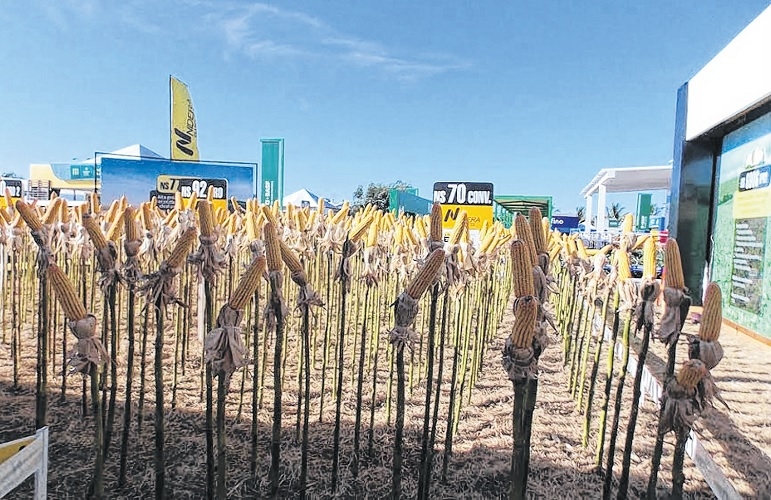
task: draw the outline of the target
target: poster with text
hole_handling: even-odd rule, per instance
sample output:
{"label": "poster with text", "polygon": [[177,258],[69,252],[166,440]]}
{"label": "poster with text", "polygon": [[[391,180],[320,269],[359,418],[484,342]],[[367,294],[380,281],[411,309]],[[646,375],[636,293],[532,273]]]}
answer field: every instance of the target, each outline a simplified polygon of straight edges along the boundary
{"label": "poster with text", "polygon": [[771,252],[766,250],[771,242],[769,226],[771,215],[771,114],[766,114],[724,137],[719,169],[716,218],[713,235],[712,280],[719,284],[723,293],[724,305],[724,317],[756,332],[771,337],[771,272]]}
{"label": "poster with text", "polygon": [[108,204],[113,200],[125,195],[129,203],[135,206],[155,196],[161,209],[173,208],[175,193],[179,192],[183,199],[188,199],[195,193],[198,198],[205,198],[211,189],[214,207],[228,208],[228,200],[234,196],[239,202],[255,197],[255,181],[256,165],[213,162],[194,162],[172,161],[164,159],[102,157],[101,162],[101,195],[103,204]]}

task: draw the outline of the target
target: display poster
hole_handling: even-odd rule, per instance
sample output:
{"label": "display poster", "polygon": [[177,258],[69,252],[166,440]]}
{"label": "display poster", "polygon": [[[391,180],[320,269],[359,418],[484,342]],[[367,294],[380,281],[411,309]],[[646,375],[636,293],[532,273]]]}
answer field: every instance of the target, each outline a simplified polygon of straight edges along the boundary
{"label": "display poster", "polygon": [[264,139],[260,141],[262,145],[261,170],[261,180],[260,201],[264,204],[271,204],[276,200],[283,201],[284,159],[284,146],[283,139]]}
{"label": "display poster", "polygon": [[642,232],[647,231],[650,225],[652,202],[652,195],[649,193],[638,193],[637,200],[635,223],[635,229]]}
{"label": "display poster", "polygon": [[21,179],[3,178],[0,181],[0,208],[8,208],[9,203],[15,206],[15,202],[23,198],[23,185]]}
{"label": "display poster", "polygon": [[196,161],[200,159],[198,150],[196,117],[188,86],[170,75],[170,89],[171,109],[170,126],[171,158],[175,160],[183,160]]}
{"label": "display poster", "polygon": [[485,222],[491,226],[494,221],[493,196],[493,184],[480,182],[435,182],[433,192],[433,201],[440,203],[442,210],[442,226],[445,240],[449,237],[460,211],[465,210],[468,218],[470,238],[478,243],[478,235]]}
{"label": "display poster", "polygon": [[771,305],[771,275],[767,272],[771,267],[771,252],[766,250],[771,242],[771,232],[768,228],[771,215],[771,113],[745,125],[725,137],[720,161],[712,265],[712,280],[720,284],[724,300],[724,317],[760,334],[771,336],[771,323],[768,318]]}
{"label": "display poster", "polygon": [[155,196],[160,209],[168,210],[174,207],[175,192],[180,192],[183,199],[188,199],[195,193],[198,198],[205,198],[211,189],[214,208],[229,208],[228,201],[232,196],[241,201],[254,197],[256,165],[212,162],[185,162],[162,159],[138,158],[122,158],[102,157],[101,162],[101,171],[102,175],[101,192],[103,204],[125,195],[130,203],[137,206]]}

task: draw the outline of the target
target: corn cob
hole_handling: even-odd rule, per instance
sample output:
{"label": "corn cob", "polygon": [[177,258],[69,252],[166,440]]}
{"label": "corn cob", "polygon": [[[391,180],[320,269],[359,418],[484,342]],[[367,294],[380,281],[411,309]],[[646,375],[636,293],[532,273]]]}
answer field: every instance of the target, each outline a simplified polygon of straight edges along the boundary
{"label": "corn cob", "polygon": [[253,241],[258,239],[259,233],[259,229],[257,223],[257,217],[254,212],[248,212],[246,216],[245,225],[246,227],[247,237],[249,241]]}
{"label": "corn cob", "polygon": [[425,220],[421,217],[416,217],[414,225],[419,237],[423,240],[428,240],[428,233],[426,227]]}
{"label": "corn cob", "polygon": [[214,199],[214,186],[210,185],[209,185],[206,192],[206,200],[210,203],[212,203]]}
{"label": "corn cob", "polygon": [[296,219],[297,229],[301,232],[305,232],[308,226],[308,217],[306,214],[306,210],[301,210],[297,212]]}
{"label": "corn cob", "polygon": [[586,260],[590,259],[582,239],[578,236],[574,241],[577,253],[579,258]]}
{"label": "corn cob", "polygon": [[394,235],[394,244],[397,246],[402,245],[404,242],[404,236],[403,231],[404,231],[401,225],[396,225],[393,235]]}
{"label": "corn cob", "polygon": [[493,228],[487,232],[487,233],[484,239],[480,244],[479,253],[482,254],[486,253],[490,253],[494,247],[495,240],[497,239],[497,235]]}
{"label": "corn cob", "polygon": [[710,282],[707,287],[703,304],[703,311],[699,328],[699,338],[704,341],[711,342],[718,340],[722,323],[722,296],[720,287],[715,282]]}
{"label": "corn cob", "polygon": [[14,206],[11,195],[10,188],[6,187],[4,192],[4,196],[6,204],[7,207],[11,207]]}
{"label": "corn cob", "polygon": [[528,218],[532,236],[533,237],[534,247],[537,254],[546,252],[546,239],[542,223],[542,214],[539,208],[535,207],[531,207],[529,211],[529,216]]}
{"label": "corn cob", "polygon": [[653,239],[647,239],[643,251],[643,279],[649,279],[651,280],[656,278],[656,245]]}
{"label": "corn cob", "polygon": [[185,208],[184,200],[182,197],[181,192],[177,191],[176,193],[175,191],[175,203],[174,208],[178,211],[182,212]]}
{"label": "corn cob", "polygon": [[150,202],[150,204],[153,211],[158,210],[157,203],[157,198],[156,196],[152,196]]}
{"label": "corn cob", "polygon": [[373,222],[369,227],[365,244],[365,248],[372,248],[377,245],[378,235],[378,224]]}
{"label": "corn cob", "polygon": [[628,234],[633,232],[634,216],[630,213],[625,215],[622,225],[622,234]]}
{"label": "corn cob", "polygon": [[124,225],[123,221],[125,216],[125,211],[121,210],[121,212],[117,215],[115,217],[110,226],[106,235],[106,240],[116,242],[121,236]]}
{"label": "corn cob", "polygon": [[197,210],[199,217],[199,221],[201,236],[206,237],[210,237],[213,233],[214,230],[213,217],[211,209],[211,205],[208,200],[200,200],[197,206]]}
{"label": "corn cob", "polygon": [[265,256],[259,256],[253,260],[239,281],[237,286],[228,303],[231,308],[235,310],[239,310],[243,309],[252,297],[259,286],[259,281],[266,269],[266,260]]}
{"label": "corn cob", "polygon": [[144,202],[146,203],[142,203],[142,220],[145,230],[150,231],[154,229],[155,225],[152,212],[152,208],[150,203]]}
{"label": "corn cob", "polygon": [[230,200],[232,208],[234,213],[238,213],[239,214],[243,212],[243,209],[239,203],[235,196],[231,196]]}
{"label": "corn cob", "polygon": [[46,270],[49,281],[66,317],[72,321],[77,321],[86,317],[87,312],[83,304],[79,299],[71,282],[62,270],[56,264],[50,263]]}
{"label": "corn cob", "polygon": [[416,237],[412,230],[406,224],[404,227],[404,231],[405,239],[408,240],[410,245],[415,246],[419,245],[419,242]]}
{"label": "corn cob", "polygon": [[274,230],[278,227],[278,223],[276,218],[269,206],[265,205],[261,205],[262,212],[265,218],[274,228]]}
{"label": "corn cob", "polygon": [[533,266],[526,243],[520,239],[512,241],[511,248],[512,270],[513,286],[515,297],[531,296],[534,294],[533,273]]}
{"label": "corn cob", "polygon": [[172,268],[178,268],[182,266],[191,250],[194,242],[197,236],[197,230],[193,227],[189,227],[180,237],[173,248],[171,253],[166,260],[167,264]]}
{"label": "corn cob", "polygon": [[649,239],[655,242],[655,241],[651,236],[650,234],[643,234],[645,235],[640,235],[635,241],[634,245],[631,247],[630,251],[634,251],[637,250],[643,246]]}
{"label": "corn cob", "polygon": [[519,239],[525,243],[531,262],[531,266],[534,266],[538,264],[538,260],[532,233],[530,229],[530,226],[526,218],[522,215],[518,214],[515,219],[516,232]]}
{"label": "corn cob", "polygon": [[191,195],[186,204],[186,208],[192,210],[196,210],[197,208],[198,199],[198,195],[197,191],[193,191],[192,195]]}
{"label": "corn cob", "polygon": [[618,272],[618,276],[619,280],[624,280],[631,279],[631,273],[629,257],[628,253],[624,251],[620,250],[616,252],[616,264]]}
{"label": "corn cob", "polygon": [[338,224],[344,220],[347,216],[350,209],[349,203],[347,201],[343,203],[341,209],[332,217],[331,224]]}
{"label": "corn cob", "polygon": [[226,228],[226,232],[228,235],[232,235],[236,234],[237,230],[238,220],[238,216],[234,211],[228,218],[225,226]]}
{"label": "corn cob", "polygon": [[263,228],[264,232],[265,247],[267,259],[267,268],[269,272],[281,271],[281,251],[278,236],[276,232],[276,226],[272,223],[268,222]]}
{"label": "corn cob", "polygon": [[481,242],[486,236],[489,229],[489,225],[487,220],[485,220],[482,225],[479,232],[479,238]]}
{"label": "corn cob", "polygon": [[672,238],[669,238],[665,246],[665,256],[664,260],[665,270],[665,285],[667,288],[684,289],[685,287],[680,253],[678,244],[676,240]]}
{"label": "corn cob", "polygon": [[541,228],[544,234],[547,251],[550,244],[554,235],[550,229],[551,225],[550,221],[548,217],[542,217],[541,224]]}
{"label": "corn cob", "polygon": [[107,246],[107,242],[102,231],[94,218],[94,216],[90,214],[84,214],[82,223],[92,242],[96,250],[99,251]]}
{"label": "corn cob", "polygon": [[430,217],[430,224],[429,241],[442,241],[442,212],[441,205],[435,201],[432,206]]}
{"label": "corn cob", "polygon": [[60,222],[64,224],[68,223],[70,219],[69,208],[67,202],[63,199],[59,206],[59,212],[58,217]]}
{"label": "corn cob", "polygon": [[135,219],[135,215],[136,211],[133,207],[129,206],[124,213],[124,230],[127,242],[135,241],[139,239],[137,229],[137,224]]}
{"label": "corn cob", "polygon": [[293,250],[285,243],[283,239],[277,238],[279,244],[280,250],[280,256],[284,263],[291,273],[304,273],[304,269],[299,259]]}
{"label": "corn cob", "polygon": [[706,367],[702,361],[695,359],[691,359],[684,362],[676,376],[677,381],[680,385],[689,390],[695,389],[698,384],[708,373]]}
{"label": "corn cob", "polygon": [[[13,219],[11,215],[5,207],[0,207],[0,218],[2,218],[6,223],[10,223]],[[9,205],[10,208],[13,205]]]}
{"label": "corn cob", "polygon": [[33,231],[40,231],[43,227],[38,214],[31,206],[22,200],[18,200],[15,205],[17,211],[26,224]]}
{"label": "corn cob", "polygon": [[375,218],[371,215],[367,215],[349,234],[349,239],[351,242],[355,242],[362,238]]}
{"label": "corn cob", "polygon": [[113,219],[114,215],[117,210],[119,206],[119,200],[113,200],[104,216],[104,220],[105,220],[109,223],[111,223]]}
{"label": "corn cob", "polygon": [[325,207],[325,199],[323,198],[319,198],[318,202],[317,213],[320,215],[324,215]]}
{"label": "corn cob", "polygon": [[532,346],[535,329],[538,310],[538,302],[531,297],[520,301],[517,305],[516,312],[511,337],[512,344],[519,348],[527,348]]}
{"label": "corn cob", "polygon": [[449,245],[456,245],[460,243],[463,234],[468,228],[468,216],[466,210],[460,210],[458,217],[456,220],[449,238]]}
{"label": "corn cob", "polygon": [[59,208],[61,199],[55,197],[52,202],[48,206],[44,213],[42,223],[45,225],[50,225],[56,222],[56,219],[59,213]]}
{"label": "corn cob", "polygon": [[445,254],[443,249],[436,249],[427,258],[423,266],[418,273],[409,284],[405,292],[415,300],[419,300],[424,293],[436,278],[444,262]]}
{"label": "corn cob", "polygon": [[172,222],[172,221],[176,220],[176,216],[178,215],[179,211],[175,208],[171,210],[170,210],[162,222],[161,226],[170,226]]}
{"label": "corn cob", "polygon": [[94,214],[98,214],[101,210],[100,201],[99,203],[99,198],[96,192],[92,192],[89,199],[90,203],[89,205],[90,212]]}

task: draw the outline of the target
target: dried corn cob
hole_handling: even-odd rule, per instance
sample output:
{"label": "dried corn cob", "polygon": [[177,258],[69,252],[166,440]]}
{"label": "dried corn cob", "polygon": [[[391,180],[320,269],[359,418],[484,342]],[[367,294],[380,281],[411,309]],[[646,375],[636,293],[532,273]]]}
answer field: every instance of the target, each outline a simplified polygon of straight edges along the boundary
{"label": "dried corn cob", "polygon": [[47,266],[46,272],[53,291],[59,302],[66,317],[71,321],[77,321],[86,317],[87,312],[83,304],[76,294],[74,287],[63,271],[56,265],[56,264],[52,263]]}
{"label": "dried corn cob", "polygon": [[456,245],[460,243],[463,234],[468,228],[468,216],[466,210],[460,210],[459,214],[456,220],[449,238],[449,245]]}
{"label": "dried corn cob", "polygon": [[702,341],[711,342],[718,340],[722,323],[722,296],[720,287],[715,282],[710,282],[707,287],[703,304],[703,312],[699,328],[699,337]]}
{"label": "dried corn cob", "polygon": [[404,234],[406,238],[412,246],[416,246],[420,244],[416,237],[412,230],[407,226],[404,226]]}
{"label": "dried corn cob", "polygon": [[643,279],[656,279],[656,245],[653,239],[647,239],[643,251]]}
{"label": "dried corn cob", "polygon": [[15,205],[17,211],[29,228],[33,231],[39,231],[43,229],[42,223],[36,210],[22,200],[18,200]]}
{"label": "dried corn cob", "polygon": [[445,254],[443,249],[435,249],[428,257],[418,273],[409,284],[405,292],[415,300],[419,300],[423,294],[435,280],[444,262]]}
{"label": "dried corn cob", "polygon": [[366,233],[367,230],[375,218],[371,215],[367,215],[349,234],[349,239],[351,242],[355,242],[362,238]]}
{"label": "dried corn cob", "polygon": [[126,238],[125,238],[127,242],[139,240],[137,229],[137,224],[135,219],[135,215],[136,211],[133,207],[129,206],[124,213],[124,229]]}
{"label": "dried corn cob", "polygon": [[518,348],[527,348],[532,346],[538,311],[538,303],[533,297],[527,296],[518,302],[516,308],[516,313],[511,336],[511,343]]}
{"label": "dried corn cob", "polygon": [[630,213],[625,215],[622,225],[622,234],[629,234],[633,232],[634,216]]}
{"label": "dried corn cob", "polygon": [[181,192],[177,191],[176,193],[175,191],[175,204],[174,208],[178,211],[182,212],[185,208],[184,200],[182,197]]}
{"label": "dried corn cob", "polygon": [[651,237],[650,234],[645,234],[638,237],[637,237],[634,244],[631,248],[630,251],[634,251],[642,247],[649,239],[655,242]]}
{"label": "dried corn cob", "polygon": [[144,202],[146,203],[142,203],[142,219],[143,225],[145,230],[150,231],[154,229],[155,225],[152,212],[152,208],[150,203]]}
{"label": "dried corn cob", "polygon": [[320,198],[318,201],[317,213],[321,215],[325,214],[324,213],[325,207],[325,200],[324,198]]}
{"label": "dried corn cob", "polygon": [[264,233],[265,247],[267,259],[267,267],[269,272],[281,271],[281,251],[278,236],[276,232],[276,226],[272,223],[268,222],[263,229]]}
{"label": "dried corn cob", "polygon": [[10,190],[7,186],[4,192],[4,196],[7,208],[8,207],[12,207],[14,206]]}
{"label": "dried corn cob", "polygon": [[685,285],[678,242],[674,238],[669,238],[665,246],[665,256],[664,260],[665,272],[665,285],[667,288],[684,289]]}
{"label": "dried corn cob", "polygon": [[64,224],[68,223],[70,219],[69,208],[67,202],[63,199],[59,206],[59,212],[58,217],[60,222]]}
{"label": "dried corn cob", "polygon": [[497,239],[497,235],[494,229],[490,229],[487,233],[484,239],[480,244],[479,253],[481,254],[485,253],[489,253],[494,247],[495,241]]}
{"label": "dried corn cob", "polygon": [[542,214],[539,208],[535,207],[531,207],[529,211],[529,221],[531,232],[533,237],[534,247],[537,254],[546,252],[546,239],[542,222]]}
{"label": "dried corn cob", "polygon": [[419,237],[423,240],[428,240],[428,233],[424,219],[421,217],[416,217],[414,225]]}
{"label": "dried corn cob", "polygon": [[708,372],[703,362],[695,359],[691,359],[684,362],[681,368],[676,375],[677,382],[686,389],[691,390],[695,389],[699,382],[706,376]]}
{"label": "dried corn cob", "polygon": [[262,205],[261,208],[263,214],[265,218],[274,228],[274,230],[278,228],[278,224],[277,219],[271,210],[269,206],[265,205]]}
{"label": "dried corn cob", "polygon": [[304,269],[299,259],[293,250],[281,238],[277,238],[280,249],[280,256],[284,263],[291,273],[304,273]]}
{"label": "dried corn cob", "polygon": [[60,201],[65,201],[58,198],[54,198],[48,206],[44,213],[42,223],[45,225],[50,225],[55,223],[59,213]]}
{"label": "dried corn cob", "polygon": [[366,248],[372,248],[377,245],[378,235],[378,223],[374,223],[369,226],[365,247]]}
{"label": "dried corn cob", "polygon": [[213,217],[211,209],[211,203],[207,200],[200,200],[197,206],[197,210],[199,217],[200,232],[202,237],[209,237],[213,234],[214,228]]}
{"label": "dried corn cob", "polygon": [[106,235],[106,239],[109,241],[117,242],[121,235],[125,224],[124,223],[125,211],[119,208],[121,212],[115,216],[110,226]]}
{"label": "dried corn cob", "polygon": [[89,199],[90,203],[89,209],[92,214],[98,214],[101,210],[100,201],[99,203],[99,198],[96,192],[92,192]]}
{"label": "dried corn cob", "polygon": [[432,206],[430,217],[430,224],[429,241],[442,241],[442,214],[441,205],[435,201]]}
{"label": "dried corn cob", "polygon": [[174,222],[179,212],[179,210],[175,208],[171,210],[170,210],[166,217],[164,219],[162,223],[162,226],[171,226],[173,220]]}
{"label": "dried corn cob", "polygon": [[629,257],[627,252],[620,250],[616,252],[617,261],[616,259],[616,264],[618,272],[618,279],[623,280],[632,279]]}
{"label": "dried corn cob", "polygon": [[259,286],[259,281],[265,272],[266,266],[266,260],[265,256],[259,256],[253,260],[239,281],[235,290],[229,300],[228,304],[232,309],[237,310],[243,309],[252,297]]}
{"label": "dried corn cob", "polygon": [[551,242],[554,235],[551,231],[550,227],[551,227],[550,221],[548,217],[542,217],[541,223],[542,229],[545,239],[547,250]]}
{"label": "dried corn cob", "polygon": [[99,251],[107,246],[107,242],[102,231],[94,218],[92,214],[84,214],[83,219],[83,225],[87,232],[96,250]]}
{"label": "dried corn cob", "polygon": [[186,208],[190,210],[196,210],[197,208],[198,199],[198,195],[197,191],[193,191],[192,195],[191,195],[186,204]]}
{"label": "dried corn cob", "polygon": [[531,296],[534,294],[533,273],[533,266],[527,245],[523,240],[517,239],[512,242],[511,249],[513,288],[515,297],[520,297]]}
{"label": "dried corn cob", "polygon": [[166,260],[168,266],[174,269],[182,266],[191,250],[194,242],[197,237],[197,232],[194,227],[190,227],[180,236],[172,250],[171,254]]}
{"label": "dried corn cob", "polygon": [[582,239],[578,236],[574,241],[577,254],[580,259],[588,260],[589,258],[587,251]]}
{"label": "dried corn cob", "polygon": [[532,266],[538,265],[538,260],[532,233],[528,221],[522,214],[518,214],[515,219],[515,224],[517,236],[520,240],[524,242],[526,246]]}
{"label": "dried corn cob", "polygon": [[209,201],[209,203],[212,203],[214,199],[214,186],[210,185],[209,185],[207,189],[206,196],[207,201]]}

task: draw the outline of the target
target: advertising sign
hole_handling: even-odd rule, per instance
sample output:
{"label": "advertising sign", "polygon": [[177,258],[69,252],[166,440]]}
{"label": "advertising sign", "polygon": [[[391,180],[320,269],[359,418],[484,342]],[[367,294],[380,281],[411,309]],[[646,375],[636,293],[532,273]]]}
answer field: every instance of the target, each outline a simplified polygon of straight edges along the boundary
{"label": "advertising sign", "polygon": [[556,229],[561,232],[569,234],[572,229],[578,229],[580,222],[580,218],[577,216],[572,216],[556,215],[551,218],[551,228],[552,230]]}
{"label": "advertising sign", "polygon": [[650,220],[652,205],[652,195],[649,193],[638,193],[637,202],[635,221],[635,229],[638,231],[646,231],[650,224]]}
{"label": "advertising sign", "polygon": [[262,149],[261,179],[260,200],[262,204],[270,204],[276,200],[283,201],[284,163],[284,139],[261,139]]}
{"label": "advertising sign", "polygon": [[199,198],[205,198],[211,186],[215,207],[228,207],[228,199],[232,196],[241,201],[254,197],[256,165],[219,162],[186,162],[146,158],[121,158],[103,157],[101,161],[102,183],[102,201],[108,203],[124,194],[130,203],[136,206],[156,195],[160,209],[173,208],[175,192],[180,192],[183,198],[189,198],[195,192]]}
{"label": "advertising sign", "polygon": [[23,185],[21,180],[17,179],[8,179],[4,178],[0,180],[0,199],[0,207],[7,208],[9,202],[15,205],[16,201],[22,199],[23,195]]}
{"label": "advertising sign", "polygon": [[170,126],[171,158],[175,160],[184,160],[195,161],[199,160],[199,154],[197,140],[197,129],[195,112],[190,94],[187,85],[174,77],[170,77],[170,87],[171,109]]}
{"label": "advertising sign", "polygon": [[442,225],[445,239],[448,237],[461,210],[466,210],[468,218],[470,236],[476,239],[485,221],[490,225],[494,221],[493,198],[493,184],[477,182],[435,182],[433,192],[433,201],[440,203],[442,210]]}
{"label": "advertising sign", "polygon": [[771,303],[771,274],[765,272],[771,269],[771,254],[765,250],[771,242],[771,232],[768,228],[771,211],[771,113],[747,124],[724,138],[719,171],[719,180],[712,261],[712,279],[721,286],[725,303],[724,317],[763,335],[771,336],[771,322],[769,318]]}

